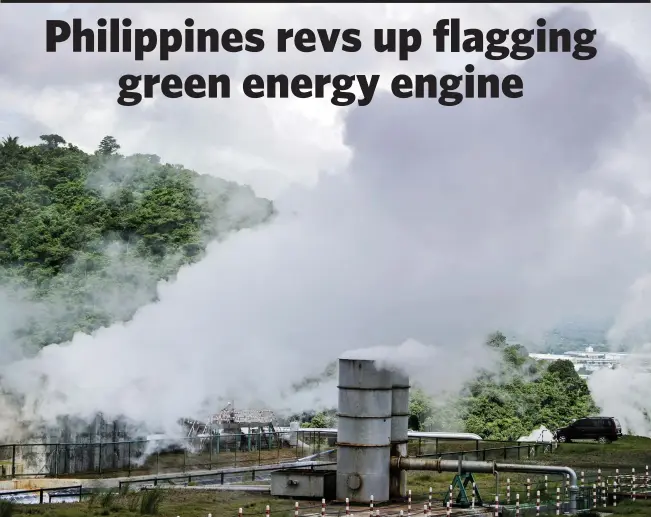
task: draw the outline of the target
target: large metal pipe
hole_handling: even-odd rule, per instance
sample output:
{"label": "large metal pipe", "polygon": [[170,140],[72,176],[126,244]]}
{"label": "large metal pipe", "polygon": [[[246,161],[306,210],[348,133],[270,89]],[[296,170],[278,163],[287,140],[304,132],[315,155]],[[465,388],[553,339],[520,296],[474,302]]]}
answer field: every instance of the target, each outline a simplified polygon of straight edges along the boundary
{"label": "large metal pipe", "polygon": [[[427,432],[411,431],[408,431],[408,438],[422,438],[447,440],[464,441],[482,441],[481,436],[471,433],[438,432]],[[336,436],[338,431],[337,428],[303,428],[296,432],[301,434],[310,433],[317,433],[323,436],[327,436],[329,435]]]}
{"label": "large metal pipe", "polygon": [[546,474],[556,474],[570,477],[569,498],[569,514],[576,514],[577,504],[576,500],[578,491],[577,476],[574,470],[568,467],[519,464],[506,464],[489,461],[450,460],[423,458],[391,457],[391,470],[426,470],[440,472],[457,472],[488,473],[495,474],[499,472],[512,472]]}
{"label": "large metal pipe", "polygon": [[336,486],[337,499],[342,500],[348,498],[352,502],[368,502],[373,495],[377,502],[389,501],[391,432],[392,372],[376,368],[374,360],[339,359],[339,404],[337,441],[338,449]]}
{"label": "large metal pipe", "polygon": [[[397,370],[392,372],[392,395],[391,428],[391,457],[407,457],[408,438],[409,430],[408,426],[409,416],[409,404],[410,386],[408,375],[401,371]],[[403,470],[392,470],[390,473],[390,499],[404,498],[407,494],[407,472]]]}

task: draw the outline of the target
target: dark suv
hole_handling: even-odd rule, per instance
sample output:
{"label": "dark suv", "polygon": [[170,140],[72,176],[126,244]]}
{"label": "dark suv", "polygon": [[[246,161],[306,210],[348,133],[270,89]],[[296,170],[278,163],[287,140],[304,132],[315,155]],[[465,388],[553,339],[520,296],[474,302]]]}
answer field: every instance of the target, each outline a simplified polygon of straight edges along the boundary
{"label": "dark suv", "polygon": [[619,422],[615,417],[588,417],[579,419],[574,421],[567,426],[556,430],[555,437],[559,443],[570,442],[573,440],[596,440],[601,443],[606,443],[614,441],[622,436],[621,426]]}

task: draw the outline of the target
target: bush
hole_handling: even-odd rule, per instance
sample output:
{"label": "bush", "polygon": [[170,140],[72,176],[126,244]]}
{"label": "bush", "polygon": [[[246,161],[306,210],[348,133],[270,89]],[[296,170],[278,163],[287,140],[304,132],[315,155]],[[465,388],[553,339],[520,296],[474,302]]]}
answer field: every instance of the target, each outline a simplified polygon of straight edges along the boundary
{"label": "bush", "polygon": [[109,490],[109,491],[103,494],[100,499],[100,506],[103,508],[110,508],[113,506],[115,499],[115,493],[113,490]]}
{"label": "bush", "polygon": [[14,512],[14,503],[5,500],[1,500],[0,503],[0,517],[12,517],[12,516]]}
{"label": "bush", "polygon": [[154,489],[145,491],[142,496],[140,508],[140,514],[145,515],[157,515],[159,512],[161,503],[163,498],[163,492],[159,489]]}

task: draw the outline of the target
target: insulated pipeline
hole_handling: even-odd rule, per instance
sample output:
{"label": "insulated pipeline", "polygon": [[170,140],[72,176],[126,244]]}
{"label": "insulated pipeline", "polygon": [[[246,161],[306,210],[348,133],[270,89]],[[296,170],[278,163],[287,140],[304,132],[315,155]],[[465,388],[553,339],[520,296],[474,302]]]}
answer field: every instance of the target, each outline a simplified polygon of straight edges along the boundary
{"label": "insulated pipeline", "polygon": [[488,461],[447,460],[428,458],[398,457],[391,457],[391,469],[400,470],[424,470],[440,472],[466,472],[495,474],[499,472],[513,472],[545,474],[555,474],[569,477],[570,481],[569,494],[570,492],[569,511],[571,515],[577,512],[576,497],[578,491],[577,476],[574,470],[568,467],[546,466],[526,464],[504,464]]}

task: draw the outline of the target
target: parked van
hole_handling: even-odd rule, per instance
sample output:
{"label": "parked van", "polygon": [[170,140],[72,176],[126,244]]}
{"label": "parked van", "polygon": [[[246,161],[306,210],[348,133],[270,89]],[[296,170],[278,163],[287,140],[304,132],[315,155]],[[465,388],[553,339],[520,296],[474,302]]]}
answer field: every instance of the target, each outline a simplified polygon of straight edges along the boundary
{"label": "parked van", "polygon": [[596,440],[600,443],[608,443],[616,440],[623,435],[620,423],[616,418],[599,416],[600,417],[586,417],[574,421],[567,426],[561,428],[555,431],[555,437],[558,442],[570,442],[573,440]]}

